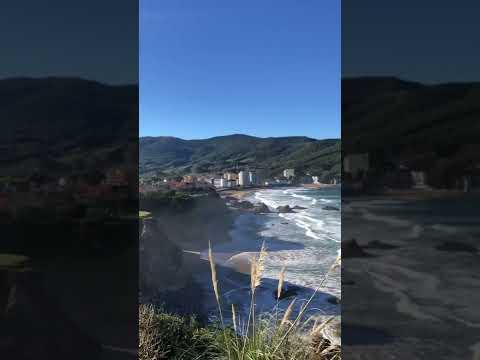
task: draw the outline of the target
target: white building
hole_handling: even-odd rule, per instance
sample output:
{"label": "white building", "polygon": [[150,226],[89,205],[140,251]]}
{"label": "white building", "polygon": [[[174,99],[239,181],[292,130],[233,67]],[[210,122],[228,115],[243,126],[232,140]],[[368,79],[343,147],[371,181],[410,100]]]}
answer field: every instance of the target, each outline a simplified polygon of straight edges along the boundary
{"label": "white building", "polygon": [[233,188],[237,186],[237,180],[228,180],[224,178],[213,179],[213,185],[217,188]]}
{"label": "white building", "polygon": [[312,179],[313,183],[318,184],[319,182],[319,177],[317,176],[312,176]]}
{"label": "white building", "polygon": [[237,174],[232,172],[226,172],[228,173],[224,173],[223,177],[225,177],[223,178],[230,181],[231,180],[237,180],[238,178]]}
{"label": "white building", "polygon": [[283,174],[284,177],[287,178],[291,178],[295,176],[295,170],[292,168],[288,169],[284,169]]}
{"label": "white building", "polygon": [[227,181],[223,178],[218,178],[220,179],[214,179],[213,181],[213,185],[217,188],[221,188],[225,187],[225,181]]}
{"label": "white building", "polygon": [[258,184],[258,180],[257,175],[255,172],[250,171],[248,174],[249,178],[249,183],[254,185]]}
{"label": "white building", "polygon": [[249,180],[249,174],[245,171],[240,171],[238,175],[238,185],[241,186],[245,186],[249,185],[250,181]]}
{"label": "white building", "polygon": [[238,180],[233,180],[233,179],[231,180],[227,180],[225,184],[225,187],[232,188],[237,187],[238,185]]}

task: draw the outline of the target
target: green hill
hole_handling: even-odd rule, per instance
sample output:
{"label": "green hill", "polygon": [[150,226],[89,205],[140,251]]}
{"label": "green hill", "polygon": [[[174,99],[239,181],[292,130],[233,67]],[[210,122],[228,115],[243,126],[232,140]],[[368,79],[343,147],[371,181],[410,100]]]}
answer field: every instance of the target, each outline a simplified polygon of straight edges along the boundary
{"label": "green hill", "polygon": [[306,137],[294,137],[262,138],[237,134],[200,140],[187,140],[171,137],[140,137],[140,173],[146,175],[159,172],[173,174],[200,173],[217,173],[232,169],[253,168],[262,169],[269,175],[279,175],[284,168],[292,167],[300,171],[322,174],[326,176],[340,176],[340,140],[334,139],[318,140]]}

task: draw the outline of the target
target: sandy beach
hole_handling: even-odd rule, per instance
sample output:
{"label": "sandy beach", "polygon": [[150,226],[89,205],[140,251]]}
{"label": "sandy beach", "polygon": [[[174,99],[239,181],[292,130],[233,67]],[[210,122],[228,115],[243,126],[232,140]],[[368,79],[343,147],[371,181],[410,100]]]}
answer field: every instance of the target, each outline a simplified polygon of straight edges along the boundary
{"label": "sandy beach", "polygon": [[312,189],[317,189],[333,187],[337,186],[339,186],[334,184],[318,183],[313,183],[311,184],[303,184],[300,186],[305,188]]}
{"label": "sandy beach", "polygon": [[238,200],[243,200],[247,197],[251,196],[252,195],[257,191],[266,188],[249,188],[245,189],[225,190],[220,191],[219,193],[222,198],[231,197],[235,198]]}
{"label": "sandy beach", "polygon": [[258,252],[242,252],[229,257],[229,259],[224,264],[237,272],[245,274],[249,274],[250,272],[251,263],[252,259],[258,256]]}

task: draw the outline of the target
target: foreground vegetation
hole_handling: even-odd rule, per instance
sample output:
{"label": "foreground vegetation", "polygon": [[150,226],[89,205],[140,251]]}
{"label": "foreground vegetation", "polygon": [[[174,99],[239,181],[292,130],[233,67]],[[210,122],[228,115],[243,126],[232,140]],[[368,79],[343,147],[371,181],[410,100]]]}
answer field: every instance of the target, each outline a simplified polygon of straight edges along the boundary
{"label": "foreground vegetation", "polygon": [[[296,317],[291,318],[292,312],[296,299],[293,299],[287,309],[280,314],[276,307],[271,314],[259,316],[255,311],[255,291],[260,284],[267,253],[264,246],[251,263],[251,303],[247,321],[243,324],[239,322],[235,305],[231,306],[231,324],[227,324],[224,317],[214,259],[210,248],[209,253],[213,288],[218,306],[219,321],[216,325],[203,326],[192,317],[183,317],[167,313],[150,305],[141,305],[140,310],[140,360],[163,359],[176,359],[180,360],[195,359],[262,360],[341,360],[340,345],[332,343],[323,336],[323,329],[331,321],[332,317],[321,323],[316,323],[306,332],[305,325],[312,319],[304,319],[305,312],[313,298],[327,277],[327,272],[322,283],[309,300],[304,304]],[[277,297],[282,293],[284,270],[281,271],[279,278]],[[338,259],[330,270],[338,268],[340,260]]]}

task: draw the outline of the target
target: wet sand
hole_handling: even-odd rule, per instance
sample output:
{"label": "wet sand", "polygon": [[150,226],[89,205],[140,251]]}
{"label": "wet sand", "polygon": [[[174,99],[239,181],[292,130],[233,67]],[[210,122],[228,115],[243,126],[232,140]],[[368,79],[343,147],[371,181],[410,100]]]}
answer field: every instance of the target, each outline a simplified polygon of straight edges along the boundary
{"label": "wet sand", "polygon": [[228,197],[232,197],[237,199],[238,200],[243,200],[248,197],[254,195],[256,191],[260,190],[265,188],[249,188],[247,189],[224,190],[219,192],[219,193],[223,198]]}

